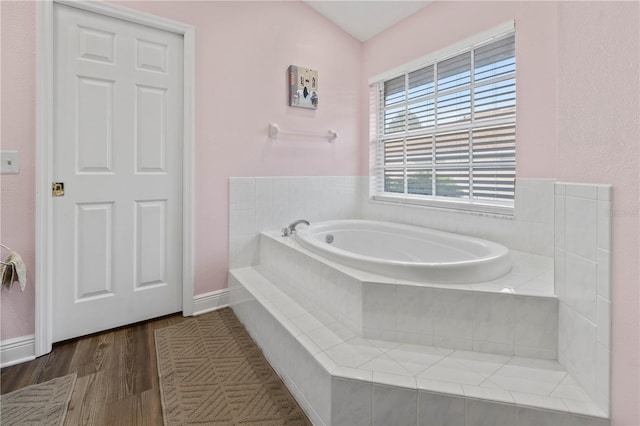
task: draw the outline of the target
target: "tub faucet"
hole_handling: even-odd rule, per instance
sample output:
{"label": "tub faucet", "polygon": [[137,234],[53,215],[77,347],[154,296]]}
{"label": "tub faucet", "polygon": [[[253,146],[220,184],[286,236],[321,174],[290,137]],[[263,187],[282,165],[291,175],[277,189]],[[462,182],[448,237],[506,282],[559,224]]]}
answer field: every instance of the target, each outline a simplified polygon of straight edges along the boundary
{"label": "tub faucet", "polygon": [[305,225],[310,225],[310,222],[306,220],[302,219],[292,222],[288,227],[282,228],[283,236],[287,236],[291,234],[296,231],[296,226],[302,223],[307,224]]}

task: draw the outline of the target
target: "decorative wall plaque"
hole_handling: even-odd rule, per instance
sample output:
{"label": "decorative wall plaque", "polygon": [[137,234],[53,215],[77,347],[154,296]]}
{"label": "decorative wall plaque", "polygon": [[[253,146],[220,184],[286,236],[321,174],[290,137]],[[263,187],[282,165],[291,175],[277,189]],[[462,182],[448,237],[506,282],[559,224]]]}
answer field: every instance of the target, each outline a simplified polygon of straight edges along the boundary
{"label": "decorative wall plaque", "polygon": [[318,71],[293,65],[289,66],[290,106],[296,107],[316,109],[318,106]]}

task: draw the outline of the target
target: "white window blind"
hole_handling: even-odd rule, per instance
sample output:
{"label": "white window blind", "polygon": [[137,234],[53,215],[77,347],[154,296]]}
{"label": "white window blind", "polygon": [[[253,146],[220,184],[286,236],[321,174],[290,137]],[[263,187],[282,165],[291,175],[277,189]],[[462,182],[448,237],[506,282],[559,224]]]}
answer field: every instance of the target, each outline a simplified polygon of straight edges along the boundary
{"label": "white window blind", "polygon": [[417,69],[374,84],[370,95],[372,124],[376,127],[372,135],[372,143],[375,180],[372,189],[375,198],[416,202],[450,200],[459,203],[482,205],[513,206],[515,184],[516,144],[515,138],[516,88],[515,34],[510,34],[469,48]]}

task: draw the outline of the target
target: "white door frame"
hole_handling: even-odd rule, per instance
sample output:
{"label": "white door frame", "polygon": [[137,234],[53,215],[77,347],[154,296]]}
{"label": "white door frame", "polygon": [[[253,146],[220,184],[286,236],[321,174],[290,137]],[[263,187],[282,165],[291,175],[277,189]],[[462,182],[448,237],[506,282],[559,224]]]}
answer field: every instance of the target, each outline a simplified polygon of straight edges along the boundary
{"label": "white door frame", "polygon": [[36,228],[35,305],[35,355],[40,356],[50,352],[52,347],[52,295],[55,290],[52,277],[53,233],[51,185],[53,176],[53,108],[54,32],[53,13],[54,3],[62,4],[105,16],[119,19],[182,35],[184,40],[183,137],[183,253],[182,292],[182,311],[184,316],[192,316],[194,309],[194,163],[194,136],[195,124],[194,107],[195,85],[195,30],[193,26],[107,3],[90,1],[47,0],[38,3],[37,48],[37,102],[36,153]]}

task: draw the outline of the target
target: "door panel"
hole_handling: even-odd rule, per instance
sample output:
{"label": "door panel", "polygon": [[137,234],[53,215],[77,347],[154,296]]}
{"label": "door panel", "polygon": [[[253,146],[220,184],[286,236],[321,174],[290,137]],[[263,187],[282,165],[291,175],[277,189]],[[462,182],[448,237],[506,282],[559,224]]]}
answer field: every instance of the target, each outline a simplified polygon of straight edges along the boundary
{"label": "door panel", "polygon": [[92,203],[90,204],[76,204],[75,225],[75,233],[76,237],[75,246],[74,273],[75,301],[81,301],[85,299],[92,299],[98,296],[112,295],[112,272],[113,262],[112,255],[114,251],[112,247],[113,223],[113,203]]}
{"label": "door panel", "polygon": [[76,100],[77,110],[76,151],[77,165],[76,169],[78,173],[107,172],[112,172],[113,130],[113,106],[114,82],[110,81],[84,77],[79,77],[77,81]]}
{"label": "door panel", "polygon": [[94,28],[86,28],[79,25],[78,28],[78,33],[80,45],[79,50],[79,57],[85,59],[98,61],[112,64],[114,59],[115,34],[110,32],[101,31]]}
{"label": "door panel", "polygon": [[141,86],[137,86],[136,97],[136,169],[137,173],[165,173],[165,156],[166,102],[167,94],[165,89],[159,88]]}
{"label": "door panel", "polygon": [[135,223],[136,229],[136,257],[134,263],[136,270],[136,289],[140,289],[151,286],[166,285],[165,279],[166,261],[165,253],[167,244],[165,230],[167,226],[166,221],[166,202],[162,200],[160,201],[138,201],[136,204],[136,219]]}
{"label": "door panel", "polygon": [[168,46],[163,44],[151,41],[138,39],[136,40],[137,52],[137,69],[152,71],[163,73],[167,73],[167,56]]}
{"label": "door panel", "polygon": [[55,3],[54,8],[54,53],[55,61],[53,171],[54,181],[65,183],[65,196],[53,198],[53,340],[58,341],[180,311],[182,304],[182,130],[183,41],[182,36]]}

